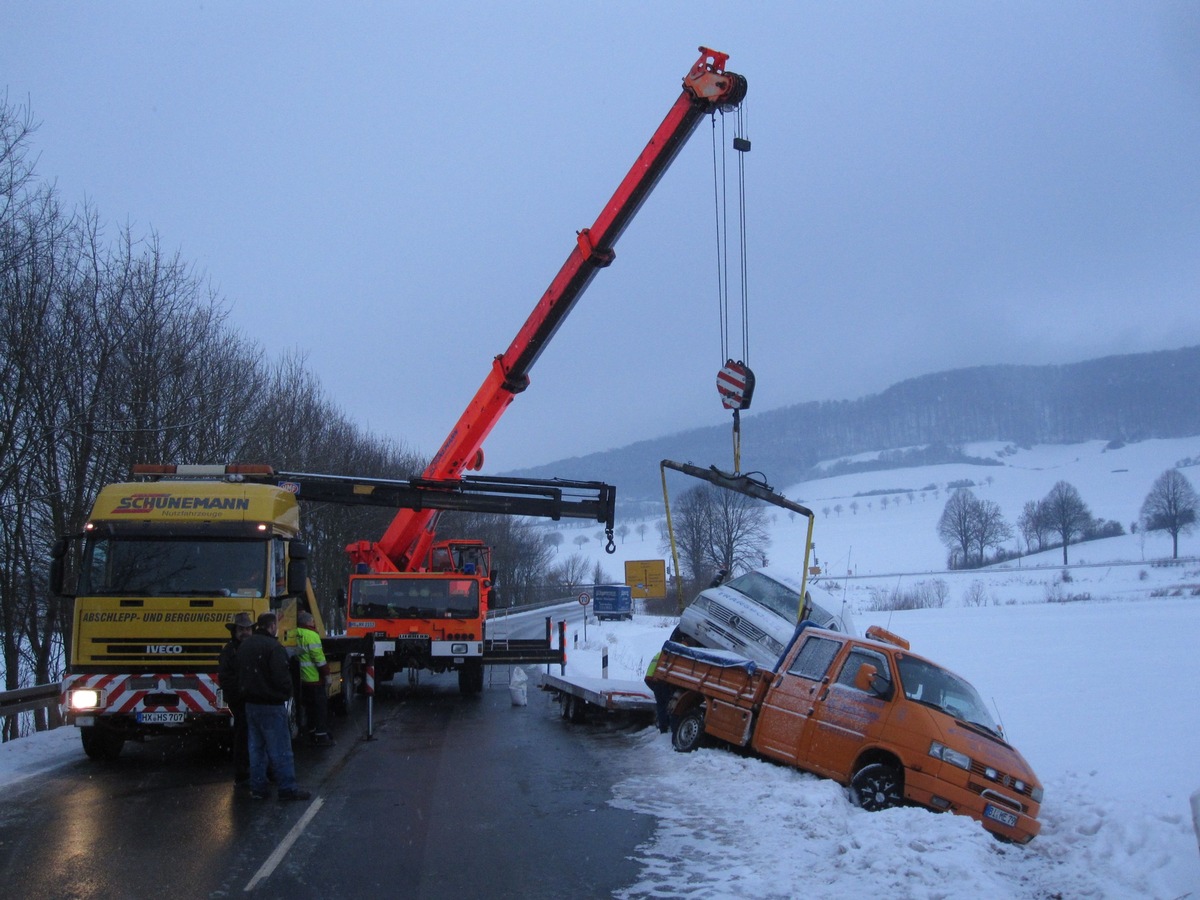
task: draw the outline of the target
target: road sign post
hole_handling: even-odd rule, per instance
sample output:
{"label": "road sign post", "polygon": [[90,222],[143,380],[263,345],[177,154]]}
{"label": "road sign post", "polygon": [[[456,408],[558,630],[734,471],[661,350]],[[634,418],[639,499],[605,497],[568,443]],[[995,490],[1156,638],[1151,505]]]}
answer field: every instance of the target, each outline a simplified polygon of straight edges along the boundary
{"label": "road sign post", "polygon": [[584,591],[578,595],[578,601],[583,608],[583,616],[584,634],[585,644],[587,640],[587,616],[586,607],[590,604],[591,598],[588,592]]}

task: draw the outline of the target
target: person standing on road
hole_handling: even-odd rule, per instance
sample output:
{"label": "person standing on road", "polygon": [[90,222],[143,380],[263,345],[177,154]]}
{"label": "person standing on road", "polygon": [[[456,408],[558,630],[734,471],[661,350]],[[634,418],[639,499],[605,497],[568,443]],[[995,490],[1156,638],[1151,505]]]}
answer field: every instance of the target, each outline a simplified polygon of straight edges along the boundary
{"label": "person standing on road", "polygon": [[332,746],[335,742],[328,732],[328,704],[327,687],[330,677],[330,668],[323,651],[321,636],[315,629],[315,619],[311,613],[305,611],[298,614],[297,643],[297,658],[299,665],[301,688],[310,740],[317,746]]}
{"label": "person standing on road", "polygon": [[218,678],[225,706],[229,709],[232,717],[233,740],[234,778],[235,784],[245,784],[250,777],[248,738],[244,698],[239,685],[238,675],[237,652],[243,641],[252,633],[253,623],[248,612],[240,612],[226,626],[232,637],[221,650],[219,658]]}
{"label": "person standing on road", "polygon": [[278,800],[307,800],[312,794],[297,785],[286,703],[292,697],[292,685],[287,654],[276,638],[278,623],[276,615],[269,612],[259,615],[254,631],[237,650],[238,682],[244,698],[248,731],[251,798],[264,799],[268,798],[267,771],[269,765],[279,785]]}

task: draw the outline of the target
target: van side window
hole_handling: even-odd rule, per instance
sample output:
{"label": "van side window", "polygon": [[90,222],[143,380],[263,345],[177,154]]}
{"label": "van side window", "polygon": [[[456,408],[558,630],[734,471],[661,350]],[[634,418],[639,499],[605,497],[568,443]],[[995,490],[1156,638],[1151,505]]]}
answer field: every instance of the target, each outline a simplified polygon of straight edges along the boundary
{"label": "van side window", "polygon": [[835,683],[854,689],[855,687],[855,679],[861,666],[868,663],[876,668],[877,673],[890,681],[892,678],[886,657],[879,652],[865,648],[857,647],[852,649]]}
{"label": "van side window", "polygon": [[812,636],[807,639],[788,670],[789,674],[816,681],[822,680],[828,670],[833,660],[842,647],[841,642],[821,637]]}

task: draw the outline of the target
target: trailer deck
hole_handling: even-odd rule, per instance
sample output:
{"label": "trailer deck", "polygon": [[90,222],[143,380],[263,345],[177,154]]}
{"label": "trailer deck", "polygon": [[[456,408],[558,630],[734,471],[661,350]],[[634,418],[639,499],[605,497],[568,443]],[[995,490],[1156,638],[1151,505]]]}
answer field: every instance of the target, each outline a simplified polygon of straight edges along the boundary
{"label": "trailer deck", "polygon": [[608,713],[629,713],[655,715],[655,698],[644,681],[637,681],[575,675],[557,675],[542,673],[540,677],[540,689],[556,694],[562,705],[562,717],[574,722],[582,722],[590,708]]}

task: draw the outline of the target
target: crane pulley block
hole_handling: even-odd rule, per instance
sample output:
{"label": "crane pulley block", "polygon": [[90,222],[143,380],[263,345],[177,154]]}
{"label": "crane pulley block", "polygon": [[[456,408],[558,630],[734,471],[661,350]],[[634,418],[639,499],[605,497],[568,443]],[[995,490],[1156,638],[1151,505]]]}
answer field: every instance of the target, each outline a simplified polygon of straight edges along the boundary
{"label": "crane pulley block", "polygon": [[737,411],[749,409],[755,385],[755,377],[749,366],[740,361],[729,359],[717,374],[717,389],[725,408]]}

